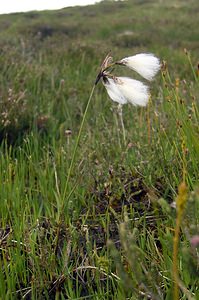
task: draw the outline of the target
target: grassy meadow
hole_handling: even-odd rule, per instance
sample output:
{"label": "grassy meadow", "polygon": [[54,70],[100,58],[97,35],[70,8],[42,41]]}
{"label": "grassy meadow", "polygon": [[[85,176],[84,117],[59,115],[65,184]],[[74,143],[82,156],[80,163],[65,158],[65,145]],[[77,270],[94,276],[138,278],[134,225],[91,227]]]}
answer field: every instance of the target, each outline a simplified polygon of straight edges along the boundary
{"label": "grassy meadow", "polygon": [[[180,299],[199,299],[199,107],[198,103],[199,79],[198,61],[199,41],[197,21],[198,1],[154,1],[131,0],[120,2],[106,1],[92,6],[68,8],[56,11],[32,12],[0,16],[0,239],[0,299],[61,299],[112,299],[116,300],[131,299],[175,300]],[[93,88],[101,63],[109,51],[115,60],[143,52],[151,52],[162,60],[162,69],[150,86],[151,98],[148,106],[143,108],[124,105],[123,112],[126,140],[124,138],[117,107],[109,98],[101,82]],[[118,67],[112,73],[142,79],[132,71]]]}

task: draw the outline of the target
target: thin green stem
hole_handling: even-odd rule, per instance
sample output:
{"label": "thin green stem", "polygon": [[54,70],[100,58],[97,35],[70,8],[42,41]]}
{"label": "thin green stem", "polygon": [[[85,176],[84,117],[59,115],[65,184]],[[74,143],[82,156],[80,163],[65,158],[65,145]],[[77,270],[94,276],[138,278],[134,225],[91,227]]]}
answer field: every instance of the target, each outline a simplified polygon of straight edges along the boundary
{"label": "thin green stem", "polygon": [[199,82],[198,79],[198,78],[194,69],[191,59],[190,53],[188,52],[186,53],[187,55],[190,66],[191,67],[194,78],[197,83]]}
{"label": "thin green stem", "polygon": [[150,97],[147,109],[147,122],[148,136],[148,145],[150,145],[151,141],[151,127],[150,112],[150,105],[151,99]]}
{"label": "thin green stem", "polygon": [[123,135],[124,144],[126,145],[126,134],[124,125],[123,118],[122,106],[120,103],[118,106],[118,112],[120,119],[122,129]]}
{"label": "thin green stem", "polygon": [[96,84],[94,84],[92,89],[85,109],[80,127],[75,145],[72,157],[69,168],[68,172],[65,186],[62,198],[61,207],[61,208],[58,213],[58,224],[56,237],[55,241],[55,245],[54,249],[55,253],[57,252],[59,239],[61,227],[62,217],[64,213],[65,209],[68,204],[70,198],[74,191],[76,187],[76,184],[69,193],[68,197],[66,199],[67,189],[68,191],[68,186],[71,175],[73,169],[78,147],[80,140],[83,128],[88,110],[95,88]]}
{"label": "thin green stem", "polygon": [[173,245],[173,276],[174,282],[173,299],[175,300],[179,300],[179,293],[178,278],[179,274],[178,267],[178,254],[179,240],[180,228],[182,216],[181,214],[178,214],[176,219],[176,223],[174,236]]}
{"label": "thin green stem", "polygon": [[[72,157],[69,168],[68,172],[65,186],[63,194],[62,201],[61,214],[63,213],[65,208],[68,203],[68,201],[63,201],[65,200],[68,187],[69,182],[74,165],[75,160],[77,152],[77,148],[78,148],[82,132],[86,117],[88,110],[95,88],[96,84],[95,86],[94,84],[90,94],[85,110],[83,116],[81,124],[79,130],[77,138],[74,149]],[[57,218],[60,219],[61,215]],[[68,196],[67,199],[68,200]]]}
{"label": "thin green stem", "polygon": [[179,276],[178,257],[179,249],[180,235],[180,231],[183,215],[188,197],[188,192],[187,187],[184,181],[182,181],[178,188],[178,195],[176,201],[176,208],[177,212],[175,229],[174,233],[173,246],[173,278],[174,282],[173,293],[173,300],[179,300]]}

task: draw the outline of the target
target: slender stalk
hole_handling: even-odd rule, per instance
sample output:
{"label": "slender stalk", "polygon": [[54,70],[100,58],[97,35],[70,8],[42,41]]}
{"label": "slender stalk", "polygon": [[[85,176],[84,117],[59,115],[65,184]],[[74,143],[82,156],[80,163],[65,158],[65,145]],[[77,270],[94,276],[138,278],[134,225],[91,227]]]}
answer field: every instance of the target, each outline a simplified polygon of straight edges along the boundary
{"label": "slender stalk", "polygon": [[113,114],[115,121],[116,125],[116,129],[118,140],[118,144],[121,150],[122,147],[121,146],[121,139],[120,132],[120,128],[118,120],[118,115],[117,111],[113,110]]}
{"label": "slender stalk", "polygon": [[173,299],[175,300],[179,300],[179,292],[178,279],[179,275],[178,264],[178,253],[179,239],[180,229],[181,221],[181,217],[179,216],[177,216],[176,221],[175,231],[174,235],[173,244],[173,276],[174,282]]}
{"label": "slender stalk", "polygon": [[126,134],[124,125],[123,118],[122,106],[120,103],[118,106],[118,112],[120,119],[122,129],[123,135],[124,144],[126,145]]}
{"label": "slender stalk", "polygon": [[193,75],[196,82],[198,83],[199,81],[194,68],[192,63],[190,54],[186,49],[184,50],[186,55],[187,55],[190,66],[192,70]]}
{"label": "slender stalk", "polygon": [[59,209],[58,216],[58,221],[57,232],[55,242],[54,252],[56,253],[58,249],[59,238],[60,234],[61,227],[62,217],[64,213],[65,209],[68,204],[70,198],[74,191],[76,187],[76,185],[73,187],[68,196],[66,200],[65,202],[65,200],[68,188],[68,186],[71,175],[73,169],[78,147],[80,140],[83,128],[88,110],[95,88],[96,84],[94,84],[92,89],[85,109],[80,127],[75,145],[72,157],[69,168],[68,172],[65,186],[62,198],[61,208]]}
{"label": "slender stalk", "polygon": [[174,300],[178,300],[179,298],[179,279],[178,258],[178,253],[180,234],[180,229],[182,221],[183,214],[185,209],[186,201],[187,203],[187,188],[185,183],[186,181],[186,163],[185,146],[185,142],[184,139],[182,144],[183,162],[183,171],[182,169],[183,180],[178,189],[178,195],[176,200],[177,212],[176,223],[174,235],[173,246],[173,275],[174,283],[173,298]]}
{"label": "slender stalk", "polygon": [[149,102],[147,108],[147,122],[148,136],[148,143],[150,146],[151,138],[151,129],[150,114],[150,102],[151,98],[150,97]]}
{"label": "slender stalk", "polygon": [[[77,150],[80,140],[83,128],[88,110],[95,88],[96,84],[94,84],[92,89],[88,100],[87,103],[83,116],[81,124],[79,130],[77,138],[74,149],[72,157],[69,168],[68,172],[65,186],[62,198],[62,206],[60,212],[61,210],[61,214],[65,211],[64,210],[68,203],[68,201],[64,201],[65,200],[68,187],[69,182],[74,165],[75,160],[77,152]],[[61,215],[58,218],[59,220],[61,216]],[[68,198],[66,199],[68,200]]]}
{"label": "slender stalk", "polygon": [[175,229],[173,243],[173,278],[174,282],[173,297],[174,300],[179,300],[179,277],[178,258],[179,247],[180,233],[180,229],[184,212],[186,203],[187,202],[188,194],[187,187],[184,181],[179,185],[178,190],[178,195],[176,201],[176,206],[177,212]]}

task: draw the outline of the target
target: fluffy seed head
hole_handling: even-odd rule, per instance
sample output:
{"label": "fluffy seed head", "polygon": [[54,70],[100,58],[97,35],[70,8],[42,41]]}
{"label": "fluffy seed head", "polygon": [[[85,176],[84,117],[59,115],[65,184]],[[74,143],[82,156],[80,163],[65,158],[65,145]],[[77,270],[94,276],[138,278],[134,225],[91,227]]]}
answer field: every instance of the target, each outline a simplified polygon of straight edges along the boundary
{"label": "fluffy seed head", "polygon": [[115,77],[115,76],[111,78],[107,77],[103,77],[103,83],[109,95],[112,100],[121,104],[130,103],[136,106],[136,105],[141,106],[146,106],[148,102],[149,98],[149,92],[148,87],[141,82],[127,77]]}
{"label": "fluffy seed head", "polygon": [[119,89],[118,86],[116,79],[116,77],[112,78],[107,77],[103,77],[103,81],[102,81],[106,89],[109,96],[113,101],[118,103],[121,104],[126,104],[127,102],[126,98],[124,96]]}
{"label": "fluffy seed head", "polygon": [[150,81],[153,80],[154,77],[160,69],[160,63],[159,59],[152,54],[148,54],[143,53],[124,58],[118,62],[116,63],[124,65],[135,71],[141,75],[141,76]]}

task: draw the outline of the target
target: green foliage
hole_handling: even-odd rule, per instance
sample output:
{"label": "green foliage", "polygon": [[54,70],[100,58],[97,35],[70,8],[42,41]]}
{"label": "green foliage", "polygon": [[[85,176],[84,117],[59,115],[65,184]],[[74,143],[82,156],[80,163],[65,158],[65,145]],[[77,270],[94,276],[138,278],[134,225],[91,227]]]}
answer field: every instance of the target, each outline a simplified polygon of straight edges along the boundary
{"label": "green foliage", "polygon": [[[172,271],[173,235],[175,224],[175,200],[177,189],[184,175],[190,191],[180,233],[179,258],[180,299],[198,299],[198,233],[199,127],[197,50],[199,46],[196,23],[197,1],[129,1],[107,1],[88,7],[77,7],[48,12],[5,15],[0,16],[0,143],[0,251],[1,255],[0,268],[0,299],[172,299],[173,283]],[[127,144],[124,143],[117,109],[109,99],[100,83],[95,89],[85,120],[70,176],[68,174],[86,105],[102,60],[111,49],[115,59],[142,52],[153,52],[163,61],[162,72],[151,85],[151,99],[147,108],[124,106],[123,114]],[[123,74],[123,69],[118,68],[117,73]],[[137,76],[129,71],[130,76]]]}

